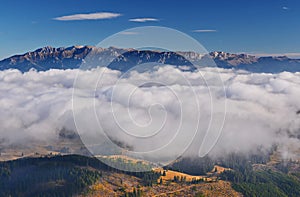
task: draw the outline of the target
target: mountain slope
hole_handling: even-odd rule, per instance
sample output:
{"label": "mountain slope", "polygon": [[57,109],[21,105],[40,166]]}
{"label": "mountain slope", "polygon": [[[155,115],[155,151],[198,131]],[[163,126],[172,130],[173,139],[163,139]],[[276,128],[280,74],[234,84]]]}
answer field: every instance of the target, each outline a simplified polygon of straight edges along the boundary
{"label": "mountain slope", "polygon": [[[97,159],[78,155],[67,155],[63,156],[46,156],[38,158],[26,158],[10,161],[0,162],[0,196],[92,196],[172,196],[197,196],[201,195],[210,196],[241,196],[239,193],[233,190],[230,183],[226,181],[219,181],[211,182],[205,181],[194,183],[187,180],[174,181],[170,180],[163,183],[156,182],[162,177],[161,172],[126,172],[111,168]],[[130,165],[138,165],[133,163]]]}
{"label": "mountain slope", "polygon": [[285,56],[271,57],[256,57],[251,55],[243,54],[233,54],[221,52],[214,52],[210,53],[211,56],[219,67],[226,68],[232,68],[245,70],[253,72],[259,72],[276,73],[285,71],[292,72],[296,72],[300,71],[300,60],[298,59],[291,59]]}
{"label": "mountain slope", "polygon": [[[257,57],[245,54],[233,54],[222,52],[212,52],[205,55],[192,52],[162,52],[150,50],[121,49],[112,47],[106,48],[100,48],[89,46],[73,46],[65,48],[63,47],[58,48],[48,47],[44,47],[31,52],[26,53],[22,55],[16,55],[0,61],[0,70],[11,69],[17,69],[22,72],[26,72],[33,68],[39,71],[45,71],[51,69],[75,69],[80,67],[84,62],[95,63],[93,65],[107,66],[112,69],[123,71],[127,71],[136,65],[145,63],[154,62],[179,66],[188,66],[190,70],[195,69],[193,65],[194,64],[202,66],[213,66],[211,59],[215,62],[218,67],[232,69],[240,69],[255,72],[261,72],[276,73],[284,71],[295,72],[300,70],[300,59],[291,59],[285,56],[279,57]],[[90,68],[88,64],[85,68]]]}
{"label": "mountain slope", "polygon": [[31,52],[26,53],[22,55],[16,55],[9,58],[5,59],[0,62],[0,69],[3,70],[11,68],[21,70],[19,71],[25,72],[33,68],[40,71],[52,69],[61,69],[76,68],[77,65],[81,64],[82,61],[86,56],[93,48],[88,46],[81,47],[73,46],[74,47],[62,48],[44,47]]}

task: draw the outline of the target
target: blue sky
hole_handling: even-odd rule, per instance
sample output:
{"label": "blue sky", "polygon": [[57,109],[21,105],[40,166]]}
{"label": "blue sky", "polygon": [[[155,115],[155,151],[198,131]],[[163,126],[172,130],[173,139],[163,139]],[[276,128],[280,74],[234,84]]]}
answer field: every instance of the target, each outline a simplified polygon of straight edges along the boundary
{"label": "blue sky", "polygon": [[[186,33],[196,39],[206,47],[208,51],[244,52],[256,54],[271,54],[300,53],[300,0],[233,0],[223,1],[195,0],[143,0],[53,0],[49,1],[33,0],[20,1],[2,0],[0,10],[0,60],[14,54],[18,54],[33,50],[43,46],[48,46],[95,45],[103,39],[110,35],[129,28],[150,25],[170,27]],[[99,18],[96,20],[73,20],[79,18]],[[78,16],[74,14],[87,14]],[[91,13],[99,13],[94,15]]]}

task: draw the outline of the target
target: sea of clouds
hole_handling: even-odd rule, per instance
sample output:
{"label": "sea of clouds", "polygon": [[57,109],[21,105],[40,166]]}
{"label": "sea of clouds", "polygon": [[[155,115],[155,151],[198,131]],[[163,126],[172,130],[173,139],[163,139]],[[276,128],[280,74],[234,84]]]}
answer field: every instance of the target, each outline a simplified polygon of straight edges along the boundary
{"label": "sea of clouds", "polygon": [[276,144],[284,157],[299,157],[296,150],[300,150],[300,73],[291,73],[285,72],[277,74],[252,73],[216,68],[202,68],[196,72],[187,72],[181,71],[171,66],[165,66],[150,72],[139,73],[135,71],[123,75],[118,71],[110,70],[106,68],[97,68],[90,70],[51,70],[43,72],[31,71],[23,73],[17,70],[6,70],[0,72],[0,136],[2,145],[25,143],[32,139],[50,142],[58,139],[58,132],[64,128],[78,132],[84,143],[88,145],[105,143],[103,135],[114,141],[124,144],[133,151],[140,152],[154,152],[158,157],[173,154],[177,156],[188,149],[187,154],[201,155],[208,153],[217,156],[226,153],[237,152],[246,153],[258,149],[268,149]]}

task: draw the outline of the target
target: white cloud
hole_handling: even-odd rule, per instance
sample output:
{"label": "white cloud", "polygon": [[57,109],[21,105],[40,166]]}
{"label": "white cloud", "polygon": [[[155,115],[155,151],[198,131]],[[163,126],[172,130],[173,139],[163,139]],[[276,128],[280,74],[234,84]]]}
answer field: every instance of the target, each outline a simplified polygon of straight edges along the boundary
{"label": "white cloud", "polygon": [[128,31],[124,31],[119,34],[126,35],[138,35],[139,33],[140,32]]}
{"label": "white cloud", "polygon": [[200,29],[196,30],[193,30],[193,32],[202,33],[217,32],[217,30],[209,29]]}
{"label": "white cloud", "polygon": [[285,10],[289,10],[289,8],[285,6],[283,6],[282,9]]}
{"label": "white cloud", "polygon": [[147,22],[156,22],[160,20],[156,18],[131,18],[133,19],[129,19],[129,21],[134,22],[142,22],[140,23]]}
{"label": "white cloud", "polygon": [[[285,155],[291,155],[289,149],[292,143],[294,148],[299,148],[300,141],[296,136],[300,134],[300,116],[296,113],[300,108],[300,73],[291,73],[285,72],[277,74],[250,73],[214,68],[203,68],[199,71],[194,73],[180,71],[172,67],[165,66],[152,73],[143,73],[133,72],[125,78],[120,78],[120,72],[101,68],[86,71],[80,70],[51,70],[44,72],[31,71],[23,74],[15,70],[0,71],[0,137],[8,143],[20,143],[32,138],[51,142],[51,138],[56,140],[58,131],[63,128],[75,130],[72,111],[72,95],[75,100],[75,116],[77,117],[80,133],[89,136],[93,139],[98,140],[94,135],[99,135],[99,126],[94,114],[97,113],[102,129],[115,139],[119,141],[124,141],[139,150],[147,150],[166,144],[178,130],[178,136],[174,142],[170,144],[173,153],[180,152],[182,147],[193,136],[195,129],[195,121],[199,121],[200,125],[197,129],[198,133],[190,150],[197,153],[203,138],[202,134],[207,128],[211,113],[211,101],[215,107],[215,115],[222,114],[221,106],[225,99],[222,87],[214,84],[220,76],[223,80],[227,97],[227,111],[226,120],[221,137],[211,154],[216,155],[231,152],[239,152],[246,153],[260,147],[268,149],[276,142]],[[126,134],[122,128],[134,135],[148,135],[156,131],[160,131],[154,141],[140,141]],[[73,95],[73,83],[78,73],[75,91]],[[160,156],[164,157],[171,153],[162,151]],[[146,82],[163,85],[140,85]],[[100,85],[95,92],[95,84]],[[210,93],[207,88],[207,82],[210,86]],[[199,109],[201,117],[197,118]],[[202,80],[204,75],[206,80]]]}
{"label": "white cloud", "polygon": [[122,15],[118,13],[106,12],[98,12],[96,13],[82,14],[78,14],[63,16],[54,18],[54,20],[65,21],[83,20],[95,20],[108,19],[115,18],[120,16]]}

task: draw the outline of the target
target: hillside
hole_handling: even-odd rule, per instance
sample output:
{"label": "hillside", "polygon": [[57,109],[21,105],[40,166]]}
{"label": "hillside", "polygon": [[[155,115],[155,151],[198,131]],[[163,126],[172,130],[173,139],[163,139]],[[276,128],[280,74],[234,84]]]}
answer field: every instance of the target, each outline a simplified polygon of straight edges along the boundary
{"label": "hillside", "polygon": [[[81,196],[173,196],[200,196],[198,195],[213,196],[216,194],[219,196],[239,196],[241,195],[233,190],[230,183],[226,181],[215,181],[211,182],[198,179],[188,179],[191,177],[197,177],[181,173],[177,173],[173,171],[163,173],[159,171],[145,172],[125,172],[114,169],[104,164],[97,159],[76,155],[68,155],[64,156],[47,156],[36,158],[26,158],[4,162],[0,162],[0,196],[72,196],[76,195]],[[172,178],[172,175],[180,175],[189,177],[185,180]],[[162,177],[169,177],[162,182],[157,181]]]}
{"label": "hillside", "polygon": [[295,163],[291,162],[286,165],[269,166],[269,163],[260,165],[266,165],[266,168],[254,169],[250,163],[245,164],[243,158],[236,159],[230,164],[232,168],[226,168],[216,164],[213,169],[202,176],[197,176],[169,169],[157,168],[153,171],[147,172],[126,172],[114,169],[94,158],[76,155],[54,156],[49,155],[41,157],[16,159],[12,161],[0,162],[0,196],[89,196],[197,196],[258,196],[299,196],[300,188],[299,163]]}

